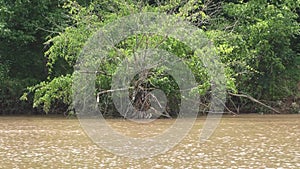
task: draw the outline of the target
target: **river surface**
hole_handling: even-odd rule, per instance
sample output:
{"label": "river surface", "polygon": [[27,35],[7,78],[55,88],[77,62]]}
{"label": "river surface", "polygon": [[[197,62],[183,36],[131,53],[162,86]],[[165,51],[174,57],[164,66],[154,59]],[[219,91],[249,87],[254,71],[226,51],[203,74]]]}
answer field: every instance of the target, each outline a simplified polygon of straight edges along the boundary
{"label": "river surface", "polygon": [[[108,168],[155,168],[159,169],[182,168],[243,168],[247,169],[252,168],[300,168],[300,115],[242,115],[238,116],[223,116],[219,125],[211,137],[205,143],[199,143],[199,136],[206,117],[198,118],[194,126],[189,133],[178,145],[166,152],[150,158],[135,159],[116,155],[93,143],[82,128],[78,119],[68,119],[60,117],[45,116],[33,117],[14,117],[4,116],[0,117],[0,168],[6,169],[15,168]],[[157,120],[150,123],[136,123],[119,119],[111,119],[106,121],[114,130],[130,137],[152,137],[160,133],[165,130],[173,124],[175,120],[165,119]]]}

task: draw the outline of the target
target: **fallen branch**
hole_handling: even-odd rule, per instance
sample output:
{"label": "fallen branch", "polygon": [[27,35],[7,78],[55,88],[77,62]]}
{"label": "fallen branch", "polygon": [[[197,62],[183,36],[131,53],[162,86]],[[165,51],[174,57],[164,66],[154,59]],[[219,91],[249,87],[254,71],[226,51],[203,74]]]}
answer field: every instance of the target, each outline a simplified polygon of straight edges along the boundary
{"label": "fallen branch", "polygon": [[280,112],[270,106],[267,105],[252,97],[248,95],[242,94],[236,94],[229,92],[227,93],[233,96],[240,97],[242,97],[247,98],[252,101],[261,105],[277,113],[278,114],[282,114]]}
{"label": "fallen branch", "polygon": [[234,115],[235,116],[239,114],[232,111],[223,103],[222,104],[228,112]]}

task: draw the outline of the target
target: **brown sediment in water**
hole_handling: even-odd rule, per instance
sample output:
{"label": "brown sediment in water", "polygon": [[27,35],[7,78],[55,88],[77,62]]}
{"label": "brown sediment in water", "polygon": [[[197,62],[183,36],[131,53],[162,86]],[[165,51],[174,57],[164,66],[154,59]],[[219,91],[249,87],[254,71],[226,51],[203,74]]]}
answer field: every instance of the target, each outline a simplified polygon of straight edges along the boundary
{"label": "brown sediment in water", "polygon": [[[234,116],[228,115],[223,116],[219,125],[211,137],[205,142],[200,144],[198,138],[206,117],[202,117],[198,118],[192,129],[187,136],[177,145],[172,149],[163,154],[158,155],[147,159],[134,159],[118,156],[111,153],[93,143],[81,128],[80,123],[76,118],[72,119],[68,119],[55,116],[31,117],[4,116],[0,117],[0,155],[1,163],[0,168],[46,168],[50,167],[57,168],[126,168],[205,168],[209,167],[222,168],[280,168],[300,168],[300,115],[264,115],[250,114]],[[113,129],[130,137],[152,137],[162,132],[167,129],[174,123],[174,119],[160,119],[150,123],[136,123],[120,119],[110,119],[106,121]]]}

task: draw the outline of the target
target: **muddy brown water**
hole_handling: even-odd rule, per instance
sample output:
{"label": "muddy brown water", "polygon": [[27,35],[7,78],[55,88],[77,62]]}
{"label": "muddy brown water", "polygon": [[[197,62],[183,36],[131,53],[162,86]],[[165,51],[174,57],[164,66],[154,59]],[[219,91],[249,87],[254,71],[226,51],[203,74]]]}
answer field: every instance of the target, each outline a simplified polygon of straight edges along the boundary
{"label": "muddy brown water", "polygon": [[[8,169],[11,168],[160,168],[248,168],[300,168],[300,115],[241,115],[236,117],[230,116],[224,116],[214,133],[206,142],[200,144],[198,139],[200,131],[205,121],[205,117],[199,118],[190,132],[180,143],[170,150],[165,153],[150,158],[138,159],[133,159],[126,157],[122,157],[111,153],[93,143],[85,133],[81,127],[78,119],[67,119],[59,117],[0,117],[0,168]],[[110,119],[108,122],[114,130],[121,132],[130,137],[151,137],[162,132],[169,127],[175,121],[163,119],[147,124],[140,124],[122,120]]]}

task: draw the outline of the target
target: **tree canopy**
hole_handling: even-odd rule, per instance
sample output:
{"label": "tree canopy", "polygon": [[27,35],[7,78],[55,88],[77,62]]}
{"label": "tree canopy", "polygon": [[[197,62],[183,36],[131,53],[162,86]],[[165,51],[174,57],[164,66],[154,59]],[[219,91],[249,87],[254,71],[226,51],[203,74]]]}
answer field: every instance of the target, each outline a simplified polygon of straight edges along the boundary
{"label": "tree canopy", "polygon": [[[190,22],[199,29],[203,30],[207,37],[212,41],[221,60],[225,67],[225,74],[227,78],[226,90],[230,93],[247,95],[270,104],[291,97],[296,101],[299,97],[299,91],[296,85],[300,82],[299,29],[299,10],[300,0],[273,1],[267,0],[234,1],[230,0],[219,1],[209,0],[204,1],[188,0],[176,0],[154,1],[150,0],[136,1],[114,0],[104,1],[100,0],[88,1],[50,1],[46,0],[40,1],[18,0],[9,2],[2,0],[0,11],[0,73],[2,100],[2,106],[16,106],[6,104],[8,98],[12,100],[26,104],[25,100],[33,103],[33,107],[40,108],[46,112],[51,112],[60,107],[66,108],[72,105],[71,88],[73,78],[74,66],[85,44],[98,29],[121,17],[140,12],[158,12],[176,16]],[[183,58],[193,73],[199,85],[197,91],[201,96],[200,102],[205,103],[201,109],[204,113],[209,105],[206,101],[211,89],[211,83],[202,62],[188,46],[172,37],[165,38],[159,35],[137,35],[126,39],[116,46],[116,49],[111,51],[108,60],[103,60],[97,74],[96,87],[95,93],[110,89],[112,75],[116,72],[116,68],[119,62],[126,57],[130,57],[136,47],[141,48],[148,46],[156,46]],[[159,70],[151,70],[152,76],[147,76],[146,80],[139,85],[145,85],[151,88],[162,88],[167,94],[170,112],[176,112],[178,102],[178,89],[170,76]],[[246,111],[258,111],[250,100],[229,95],[226,104],[229,111],[241,106]],[[100,109],[105,109],[108,114],[114,116],[115,111],[111,102],[111,97],[108,93],[100,97]],[[18,99],[26,86],[28,86],[20,102]]]}

